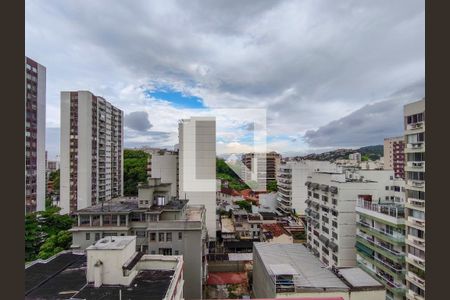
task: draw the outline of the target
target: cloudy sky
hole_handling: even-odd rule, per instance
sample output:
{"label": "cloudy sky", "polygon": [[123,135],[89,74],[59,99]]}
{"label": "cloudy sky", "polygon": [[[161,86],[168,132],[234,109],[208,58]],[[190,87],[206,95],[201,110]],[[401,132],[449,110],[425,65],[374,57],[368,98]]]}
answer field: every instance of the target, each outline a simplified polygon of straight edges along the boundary
{"label": "cloudy sky", "polygon": [[230,120],[217,125],[218,152],[249,151],[249,130],[253,126],[249,118],[251,109],[265,110],[267,115],[268,149],[288,154],[319,152],[338,147],[355,147],[382,143],[384,137],[400,135],[402,131],[402,106],[424,96],[425,59],[424,52],[424,0],[286,1],[271,0],[237,1],[140,1],[99,0],[90,1],[26,0],[26,54],[47,67],[47,148],[51,158],[59,152],[59,93],[63,90],[88,90],[107,99],[125,112],[125,144],[130,147],[145,145],[171,147],[177,143],[177,123],[179,119],[220,109],[244,112],[230,115]]}

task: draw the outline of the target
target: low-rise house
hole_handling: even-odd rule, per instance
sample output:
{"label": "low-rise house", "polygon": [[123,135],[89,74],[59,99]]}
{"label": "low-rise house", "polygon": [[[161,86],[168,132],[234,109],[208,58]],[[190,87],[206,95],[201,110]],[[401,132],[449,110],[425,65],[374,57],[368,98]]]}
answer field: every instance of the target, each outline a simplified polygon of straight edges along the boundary
{"label": "low-rise house", "polygon": [[262,237],[261,241],[266,242],[273,243],[277,243],[286,244],[293,243],[293,238],[291,234],[286,230],[285,230],[281,224],[275,223],[273,224],[266,224],[262,225],[262,233],[261,237]]}

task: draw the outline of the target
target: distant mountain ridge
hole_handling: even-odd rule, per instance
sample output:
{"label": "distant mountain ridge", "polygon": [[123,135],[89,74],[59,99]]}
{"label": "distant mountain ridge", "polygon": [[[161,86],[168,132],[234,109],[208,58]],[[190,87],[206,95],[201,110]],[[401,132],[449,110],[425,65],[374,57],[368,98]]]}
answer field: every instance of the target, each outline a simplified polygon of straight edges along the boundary
{"label": "distant mountain ridge", "polygon": [[330,161],[334,161],[340,159],[348,159],[349,154],[356,153],[356,152],[361,153],[362,160],[376,160],[383,157],[384,149],[384,145],[373,145],[369,146],[365,146],[358,149],[338,149],[318,154],[314,153],[303,156],[297,156],[293,159],[304,159],[313,160]]}

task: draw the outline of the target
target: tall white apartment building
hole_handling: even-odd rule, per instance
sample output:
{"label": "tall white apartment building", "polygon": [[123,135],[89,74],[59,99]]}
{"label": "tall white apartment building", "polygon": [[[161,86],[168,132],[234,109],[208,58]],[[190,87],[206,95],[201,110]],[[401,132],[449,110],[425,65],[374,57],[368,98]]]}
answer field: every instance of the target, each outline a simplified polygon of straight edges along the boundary
{"label": "tall white apartment building", "polygon": [[406,231],[407,237],[405,241],[407,254],[406,261],[407,268],[406,279],[408,290],[406,297],[409,299],[425,299],[425,99],[421,100],[404,106],[404,124],[406,167],[405,165],[406,195]]}
{"label": "tall white apartment building", "polygon": [[307,198],[307,188],[305,184],[308,180],[308,176],[317,171],[332,172],[340,172],[341,168],[334,164],[327,161],[322,161],[305,160],[301,161],[291,161],[280,166],[277,180],[278,192],[277,199],[278,203],[277,208],[278,212],[284,215],[292,212],[303,216],[307,207],[305,202]]}
{"label": "tall white apartment building", "polygon": [[70,213],[113,198],[123,196],[123,112],[101,97],[93,95],[90,91],[71,91],[69,92],[61,92],[61,125],[60,154],[61,158],[60,165],[60,197],[61,213]]}
{"label": "tall white apartment building", "polygon": [[206,224],[210,240],[215,240],[216,236],[216,122],[214,117],[192,117],[189,119],[180,120],[179,127],[179,199],[189,199],[190,204],[200,204],[205,206],[206,210]]}
{"label": "tall white apartment building", "polygon": [[178,153],[170,151],[164,151],[166,152],[152,154],[150,161],[149,168],[149,172],[150,178],[160,178],[162,183],[171,183],[171,194],[178,197],[178,178],[179,174]]}
{"label": "tall white apartment building", "polygon": [[353,267],[357,265],[355,244],[356,240],[356,209],[357,201],[361,199],[367,201],[379,202],[388,198],[402,202],[401,198],[396,199],[395,193],[400,194],[390,188],[395,180],[393,171],[385,170],[345,170],[341,173],[334,173],[314,172],[306,183],[308,194],[306,214],[307,218],[307,245],[318,258],[328,267]]}
{"label": "tall white apartment building", "polygon": [[36,211],[41,211],[45,210],[46,181],[46,157],[45,153],[46,103],[46,68],[32,59],[25,57],[25,152],[25,213],[30,213]]}

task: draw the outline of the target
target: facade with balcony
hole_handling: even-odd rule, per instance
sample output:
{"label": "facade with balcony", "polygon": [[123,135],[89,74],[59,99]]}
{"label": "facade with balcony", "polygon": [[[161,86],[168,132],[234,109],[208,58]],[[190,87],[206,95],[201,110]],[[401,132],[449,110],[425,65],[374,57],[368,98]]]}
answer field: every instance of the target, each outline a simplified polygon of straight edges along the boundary
{"label": "facade with balcony", "polygon": [[406,282],[408,289],[406,296],[409,299],[418,299],[420,300],[425,298],[425,99],[408,104],[404,106],[404,133],[406,145],[405,151],[406,161],[405,171],[406,175],[406,189],[405,193],[406,201],[406,237],[405,241],[406,245]]}
{"label": "facade with balcony", "polygon": [[[187,289],[199,290],[198,286],[206,279],[206,269],[207,265],[206,256],[208,252],[207,245],[207,231],[205,223],[206,212],[204,206],[198,205],[188,205],[188,200],[181,200],[171,196],[171,184],[161,183],[160,179],[151,178],[147,183],[139,186],[139,198],[117,198],[79,210],[74,213],[77,220],[76,225],[71,229],[73,240],[72,248],[84,250],[105,236],[136,236],[136,250],[148,254],[171,255],[183,255],[185,262],[185,273],[189,279],[186,283]],[[191,294],[187,292],[190,298],[201,298],[201,294]]]}
{"label": "facade with balcony", "polygon": [[356,241],[357,259],[358,265],[383,284],[387,288],[386,299],[393,299],[397,300],[404,299],[406,290],[405,285],[405,216],[403,203],[387,202],[383,202],[379,204],[359,198],[356,207],[357,217],[356,226],[357,230]]}
{"label": "facade with balcony", "polygon": [[46,165],[45,142],[46,118],[45,120],[46,110],[46,68],[32,59],[25,57],[25,183],[25,213],[29,213],[45,210],[46,182]]}
{"label": "facade with balcony", "polygon": [[308,188],[307,211],[307,246],[324,264],[330,267],[353,267],[357,265],[355,244],[358,239],[356,235],[357,229],[357,204],[359,199],[382,201],[396,201],[400,203],[403,201],[402,192],[399,181],[395,179],[393,170],[347,170],[342,173],[314,173],[306,184]]}
{"label": "facade with balcony", "polygon": [[307,208],[305,201],[307,198],[307,188],[305,184],[311,174],[316,171],[332,172],[336,172],[340,170],[340,168],[334,164],[326,161],[319,161],[305,160],[296,162],[292,161],[280,166],[277,181],[278,192],[277,197],[277,210],[281,215],[285,215],[293,213],[299,215],[305,215],[305,209]]}
{"label": "facade with balcony", "polygon": [[60,200],[62,213],[70,213],[123,195],[123,112],[101,97],[94,95],[88,91],[72,91],[68,92],[61,92],[61,152],[60,170],[61,174],[60,181]]}

